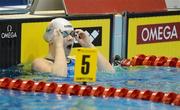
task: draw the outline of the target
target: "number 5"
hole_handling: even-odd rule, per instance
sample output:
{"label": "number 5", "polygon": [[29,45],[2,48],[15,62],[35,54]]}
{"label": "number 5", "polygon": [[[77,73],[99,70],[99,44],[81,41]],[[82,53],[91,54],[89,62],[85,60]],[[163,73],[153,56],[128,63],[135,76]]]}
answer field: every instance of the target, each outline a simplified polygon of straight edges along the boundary
{"label": "number 5", "polygon": [[82,58],[82,64],[81,73],[84,74],[88,74],[89,73],[90,63],[87,61],[85,60],[88,58],[90,58],[90,55],[83,55]]}

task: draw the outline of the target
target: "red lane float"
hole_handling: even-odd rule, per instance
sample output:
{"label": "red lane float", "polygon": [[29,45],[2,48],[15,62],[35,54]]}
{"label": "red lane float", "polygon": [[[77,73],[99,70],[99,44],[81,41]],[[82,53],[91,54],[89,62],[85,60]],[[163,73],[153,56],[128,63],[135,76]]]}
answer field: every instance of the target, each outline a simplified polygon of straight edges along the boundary
{"label": "red lane float", "polygon": [[138,55],[132,58],[132,66],[142,65],[143,62],[146,56],[143,54],[139,54],[141,55]]}
{"label": "red lane float", "polygon": [[178,58],[174,57],[170,58],[168,58],[167,62],[163,65],[165,66],[176,67],[176,64],[178,60]]}
{"label": "red lane float", "polygon": [[58,85],[57,83],[53,82],[45,84],[44,89],[43,87],[43,92],[50,93],[54,93],[55,92]]}
{"label": "red lane float", "polygon": [[123,59],[120,64],[122,65],[120,66],[131,66],[132,65],[132,61],[129,59]]}
{"label": "red lane float", "polygon": [[180,106],[180,94],[178,94],[174,100],[173,99],[172,105],[175,105]]}
{"label": "red lane float", "polygon": [[141,91],[138,97],[140,99],[145,100],[149,100],[153,92],[149,90],[144,90],[146,91]]}
{"label": "red lane float", "polygon": [[105,91],[103,93],[103,97],[113,97],[115,93],[116,89],[117,88],[112,87],[110,88],[105,89]]}
{"label": "red lane float", "polygon": [[78,95],[78,93],[80,90],[81,86],[76,84],[77,85],[70,85],[67,90],[66,93],[66,95]]}
{"label": "red lane float", "polygon": [[8,88],[9,85],[12,80],[11,78],[3,78],[1,79],[0,80],[0,88]]}
{"label": "red lane float", "polygon": [[164,64],[165,63],[166,63],[168,58],[164,56],[159,56],[161,57],[157,57],[154,63],[154,66],[163,66]]}
{"label": "red lane float", "polygon": [[82,86],[80,89],[79,94],[78,92],[78,96],[90,96],[90,94],[93,88],[91,87],[93,86]]}
{"label": "red lane float", "polygon": [[100,97],[104,96],[103,95],[103,91],[104,93],[105,88],[101,86],[96,86],[98,87],[93,87],[92,91],[91,92],[91,96]]}
{"label": "red lane float", "polygon": [[164,95],[164,93],[162,92],[156,92],[152,93],[152,94],[150,98],[151,101],[156,102],[161,102]]}
{"label": "red lane float", "polygon": [[142,65],[153,66],[154,62],[155,61],[157,57],[153,55],[149,56],[147,56],[144,60],[142,64]]}
{"label": "red lane float", "polygon": [[42,82],[38,82],[34,83],[33,88],[32,86],[32,91],[37,92],[43,92],[44,86],[47,84],[45,82],[41,81]]}
{"label": "red lane float", "polygon": [[57,86],[55,93],[64,95],[64,93],[65,95],[68,88],[70,85],[68,84],[58,84],[58,88]]}
{"label": "red lane float", "polygon": [[115,94],[114,92],[114,97],[125,97],[128,92],[128,89],[126,88],[119,88],[121,89],[116,89]]}
{"label": "red lane float", "polygon": [[138,99],[138,98],[140,91],[141,90],[135,90],[137,89],[133,90],[129,90],[126,96],[127,98]]}
{"label": "red lane float", "polygon": [[23,91],[32,91],[32,88],[34,84],[34,81],[30,80],[26,80],[28,81],[23,81],[20,87],[20,90]]}
{"label": "red lane float", "polygon": [[9,84],[8,89],[18,90],[20,87],[23,81],[20,79],[13,79]]}
{"label": "red lane float", "polygon": [[37,92],[54,93],[64,95],[68,95],[85,96],[104,97],[112,97],[119,98],[121,97],[135,99],[148,100],[154,102],[159,102],[161,103],[175,105],[180,106],[180,94],[177,94],[173,92],[166,93],[162,92],[155,92],[148,90],[143,90],[143,91],[135,89],[133,90],[129,90],[126,88],[113,88],[115,87],[106,88],[102,86],[94,86],[96,87],[80,85],[76,84],[72,85],[68,84],[60,84],[53,82],[51,82],[47,83],[42,81],[38,82],[35,82],[31,80],[26,80],[16,79],[6,78],[7,77],[0,79],[0,88],[6,89],[10,89],[23,91],[30,92]]}
{"label": "red lane float", "polygon": [[172,92],[168,93],[166,93],[163,98],[162,101],[163,103],[167,104],[171,104],[173,101],[173,99],[174,101],[177,95],[176,93]]}
{"label": "red lane float", "polygon": [[176,65],[176,67],[180,68],[180,59],[179,59]]}
{"label": "red lane float", "polygon": [[143,54],[139,54],[141,55],[137,55],[133,57],[131,58],[133,59],[123,59],[121,62],[120,66],[136,66],[140,65],[149,66],[163,66],[176,67],[180,68],[180,59],[179,59],[175,57],[169,57],[169,58],[164,56],[160,56],[150,55],[146,56]]}

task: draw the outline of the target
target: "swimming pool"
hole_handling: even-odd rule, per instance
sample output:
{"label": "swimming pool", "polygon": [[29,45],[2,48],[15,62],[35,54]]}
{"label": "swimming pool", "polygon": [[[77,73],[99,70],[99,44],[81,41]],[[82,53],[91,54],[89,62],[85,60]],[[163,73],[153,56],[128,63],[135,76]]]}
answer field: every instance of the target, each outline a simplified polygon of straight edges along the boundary
{"label": "swimming pool", "polygon": [[[65,109],[72,110],[112,110],[110,109],[117,110],[145,110],[143,109],[152,110],[158,109],[165,110],[176,110],[180,109],[179,106],[174,106],[167,104],[160,103],[156,103],[149,101],[139,100],[124,98],[110,98],[112,97],[106,98],[100,97],[84,96],[86,97],[63,95],[53,94],[34,92],[30,92],[18,91],[14,90],[0,89],[0,93],[1,101],[0,99],[1,109],[9,109],[18,110],[22,109],[33,110],[45,110],[49,109],[60,110],[58,109],[65,110]],[[91,86],[96,86],[100,85],[106,87],[125,88],[132,89],[147,90],[167,92],[171,92],[180,93],[180,77],[179,72],[180,74],[180,68],[166,67],[137,66],[135,67],[116,67],[116,74],[104,73],[97,73],[97,83],[90,83]],[[70,84],[74,84],[73,79],[71,78],[64,78],[58,77],[48,73],[38,73],[34,74],[26,72],[19,76],[18,75],[18,70],[17,73],[13,75],[8,74],[8,72],[3,72],[9,77],[15,78],[19,78],[25,80],[43,81],[50,82],[65,83]],[[9,73],[13,73],[10,70]],[[5,76],[0,76],[3,77]]]}

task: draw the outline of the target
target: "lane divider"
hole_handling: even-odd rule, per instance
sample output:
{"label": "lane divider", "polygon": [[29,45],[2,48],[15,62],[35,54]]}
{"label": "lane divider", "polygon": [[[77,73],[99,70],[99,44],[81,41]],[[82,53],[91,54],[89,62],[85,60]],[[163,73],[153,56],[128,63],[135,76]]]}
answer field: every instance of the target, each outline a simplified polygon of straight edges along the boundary
{"label": "lane divider", "polygon": [[137,55],[133,57],[131,58],[133,59],[123,59],[120,64],[120,66],[136,66],[140,65],[149,66],[164,66],[175,67],[180,68],[180,59],[179,59],[175,57],[158,56],[152,55],[145,56],[144,54],[143,54],[139,54],[141,55]]}
{"label": "lane divider", "polygon": [[[173,92],[165,93],[160,91],[158,92],[154,92],[150,90],[141,90],[133,89],[135,90],[130,90],[126,88],[113,88],[115,87],[106,88],[102,86],[95,86],[95,87],[87,85],[88,86],[83,85],[73,84],[60,83],[50,82],[47,83],[42,81],[38,82],[37,82],[30,80],[13,79],[5,77],[0,79],[0,88],[3,89],[9,89],[22,91],[31,92],[37,92],[54,93],[64,95],[68,95],[85,96],[104,97],[110,97],[119,98],[121,97],[133,99],[149,100],[149,101],[173,105],[180,106],[180,94],[177,94]],[[145,57],[143,57],[142,59],[137,59],[140,60],[142,64],[142,60]],[[163,61],[167,58],[162,58],[163,60]]]}

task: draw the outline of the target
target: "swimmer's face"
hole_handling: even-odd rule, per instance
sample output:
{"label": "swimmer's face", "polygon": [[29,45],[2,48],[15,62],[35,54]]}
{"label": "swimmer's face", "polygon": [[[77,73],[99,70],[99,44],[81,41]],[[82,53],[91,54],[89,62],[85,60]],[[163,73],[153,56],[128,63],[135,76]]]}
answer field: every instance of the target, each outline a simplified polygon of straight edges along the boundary
{"label": "swimmer's face", "polygon": [[[73,30],[63,31],[62,32],[59,28],[59,32],[62,34],[63,38],[63,41],[64,49],[66,57],[69,56],[69,55],[71,51],[72,46],[73,48],[74,40],[75,32]],[[54,30],[55,28],[52,23],[50,23],[46,31],[46,33],[44,37],[46,41],[49,41],[50,45],[52,43],[52,39]],[[48,38],[51,40],[46,40]],[[58,29],[57,27],[56,29]]]}
{"label": "swimmer's face", "polygon": [[70,53],[74,43],[74,37],[73,36],[69,34],[70,35],[64,36],[64,48],[65,54],[67,57]]}

